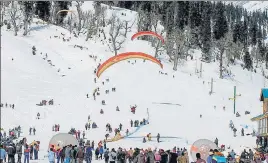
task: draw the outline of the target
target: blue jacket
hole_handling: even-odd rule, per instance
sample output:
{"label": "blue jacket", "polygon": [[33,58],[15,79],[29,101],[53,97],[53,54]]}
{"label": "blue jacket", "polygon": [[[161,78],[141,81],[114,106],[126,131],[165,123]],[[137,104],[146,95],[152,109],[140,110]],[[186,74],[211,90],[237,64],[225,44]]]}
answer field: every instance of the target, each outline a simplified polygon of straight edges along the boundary
{"label": "blue jacket", "polygon": [[235,158],[235,154],[236,156],[235,152],[230,152],[231,157],[234,158]]}
{"label": "blue jacket", "polygon": [[0,150],[0,159],[1,159],[5,160],[6,156],[6,152],[2,147]]}
{"label": "blue jacket", "polygon": [[215,154],[212,158],[212,163],[226,163],[227,162],[225,157],[223,156],[215,156]]}
{"label": "blue jacket", "polygon": [[100,154],[103,154],[104,152],[104,150],[102,146],[99,151]]}
{"label": "blue jacket", "polygon": [[49,161],[55,161],[55,153],[53,151],[49,151],[48,156]]}
{"label": "blue jacket", "polygon": [[207,163],[212,163],[212,157],[214,156],[209,155],[207,158]]}

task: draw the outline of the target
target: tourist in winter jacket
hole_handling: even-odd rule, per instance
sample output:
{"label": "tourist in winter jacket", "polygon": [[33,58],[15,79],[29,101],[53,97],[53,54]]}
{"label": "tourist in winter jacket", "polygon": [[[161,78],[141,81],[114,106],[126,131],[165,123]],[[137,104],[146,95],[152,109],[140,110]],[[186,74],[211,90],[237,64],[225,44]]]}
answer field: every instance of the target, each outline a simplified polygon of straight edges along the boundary
{"label": "tourist in winter jacket", "polygon": [[77,155],[78,163],[83,163],[84,155],[84,153],[82,147],[79,147],[78,150]]}
{"label": "tourist in winter jacket", "polygon": [[63,162],[67,163],[70,163],[70,159],[71,149],[71,144],[69,147],[68,145],[65,149],[65,161]]}
{"label": "tourist in winter jacket", "polygon": [[100,153],[99,150],[99,147],[97,147],[95,151],[95,158],[97,161]]}
{"label": "tourist in winter jacket", "polygon": [[201,155],[202,154],[198,153],[196,155],[197,161],[196,159],[196,163],[206,163],[206,161],[202,159],[201,160]]}
{"label": "tourist in winter jacket", "polygon": [[18,156],[18,161],[16,162],[21,163],[22,151],[22,143],[18,143],[16,146],[16,152]]}
{"label": "tourist in winter jacket", "polygon": [[108,147],[104,153],[104,155],[105,163],[108,163],[109,161],[109,149]]}
{"label": "tourist in winter jacket", "polygon": [[30,160],[34,159],[33,158],[33,145],[30,145]]}
{"label": "tourist in winter jacket", "polygon": [[86,157],[85,156],[86,160],[86,163],[91,163],[92,159],[92,149],[89,145],[86,149],[85,153]]}
{"label": "tourist in winter jacket", "polygon": [[153,153],[151,149],[152,148],[148,148],[148,153],[146,155],[146,160],[145,158],[146,162],[147,163],[154,163],[155,162],[155,158]]}
{"label": "tourist in winter jacket", "polygon": [[111,163],[115,163],[117,154],[116,153],[114,147],[109,154],[109,162]]}
{"label": "tourist in winter jacket", "polygon": [[57,163],[60,163],[60,149],[57,149],[56,154]]}
{"label": "tourist in winter jacket", "polygon": [[5,149],[4,150],[3,145],[0,145],[0,163],[5,162],[6,158],[6,154],[7,156]]}
{"label": "tourist in winter jacket", "polygon": [[70,163],[75,163],[76,157],[76,151],[74,146],[72,146],[72,148],[70,152]]}
{"label": "tourist in winter jacket", "polygon": [[161,159],[161,156],[157,150],[154,155],[155,159],[155,161],[156,163],[160,163]]}
{"label": "tourist in winter jacket", "polygon": [[185,155],[182,151],[181,156],[178,157],[177,160],[178,163],[188,163],[188,160],[186,155]]}
{"label": "tourist in winter jacket", "polygon": [[7,148],[8,160],[9,163],[15,163],[15,159],[16,149],[14,144],[10,144]]}
{"label": "tourist in winter jacket", "polygon": [[64,146],[60,151],[59,156],[60,154],[61,163],[65,162],[64,161],[65,156],[65,152],[66,146]]}
{"label": "tourist in winter jacket", "polygon": [[170,158],[169,163],[177,163],[177,158],[178,156],[176,152],[171,152],[170,154]]}
{"label": "tourist in winter jacket", "polygon": [[50,150],[48,154],[48,158],[50,163],[55,163],[55,154],[52,147],[51,149],[50,147]]}
{"label": "tourist in winter jacket", "polygon": [[230,153],[231,158],[234,159],[235,159],[235,157],[236,153],[232,150]]}
{"label": "tourist in winter jacket", "polygon": [[133,163],[145,163],[145,156],[143,151],[139,151],[141,152],[134,158]]}
{"label": "tourist in winter jacket", "polygon": [[161,159],[160,163],[168,163],[168,154],[163,150],[161,150],[160,155],[161,155]]}
{"label": "tourist in winter jacket", "polygon": [[33,146],[34,160],[37,160],[38,158],[38,150],[37,145],[35,145]]}
{"label": "tourist in winter jacket", "polygon": [[214,154],[212,148],[209,153],[209,156],[207,158],[207,163],[212,163],[212,159]]}
{"label": "tourist in winter jacket", "polygon": [[29,146],[27,145],[25,145],[24,152],[24,163],[27,163],[25,162],[29,163],[30,151]]}
{"label": "tourist in winter jacket", "polygon": [[103,146],[101,146],[99,150],[100,157],[98,158],[103,159],[102,157],[104,152]]}

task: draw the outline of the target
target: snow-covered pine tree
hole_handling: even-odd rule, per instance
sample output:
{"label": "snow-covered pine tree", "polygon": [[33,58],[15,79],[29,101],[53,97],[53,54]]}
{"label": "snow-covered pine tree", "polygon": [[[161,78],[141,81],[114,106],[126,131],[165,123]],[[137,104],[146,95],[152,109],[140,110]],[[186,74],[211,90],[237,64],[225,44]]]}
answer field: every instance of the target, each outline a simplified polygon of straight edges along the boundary
{"label": "snow-covered pine tree", "polygon": [[251,70],[253,67],[252,59],[249,52],[247,51],[244,56],[244,63],[245,65],[244,66],[246,69]]}
{"label": "snow-covered pine tree", "polygon": [[202,12],[202,21],[200,27],[200,37],[202,45],[202,56],[205,61],[210,62],[211,58],[210,47],[211,49],[211,24],[210,20],[211,9],[210,2],[203,2],[204,4]]}

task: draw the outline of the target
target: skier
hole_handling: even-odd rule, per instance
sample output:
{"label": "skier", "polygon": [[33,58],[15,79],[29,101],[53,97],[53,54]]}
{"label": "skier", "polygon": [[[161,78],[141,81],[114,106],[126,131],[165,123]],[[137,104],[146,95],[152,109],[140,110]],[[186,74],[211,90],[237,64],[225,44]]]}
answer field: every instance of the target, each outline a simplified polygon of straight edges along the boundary
{"label": "skier", "polygon": [[241,136],[244,136],[244,129],[242,127],[241,132]]}
{"label": "skier", "polygon": [[86,94],[87,98],[89,98],[88,93],[87,96]]}

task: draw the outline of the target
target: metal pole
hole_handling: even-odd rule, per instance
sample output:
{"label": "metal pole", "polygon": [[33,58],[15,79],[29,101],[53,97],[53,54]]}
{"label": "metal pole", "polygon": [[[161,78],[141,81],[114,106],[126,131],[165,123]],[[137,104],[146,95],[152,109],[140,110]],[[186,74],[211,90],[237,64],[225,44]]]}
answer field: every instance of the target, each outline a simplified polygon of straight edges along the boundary
{"label": "metal pole", "polygon": [[234,86],[234,100],[233,98],[234,102],[234,115],[236,111],[236,86]]}
{"label": "metal pole", "polygon": [[213,78],[211,78],[211,95],[213,92]]}

